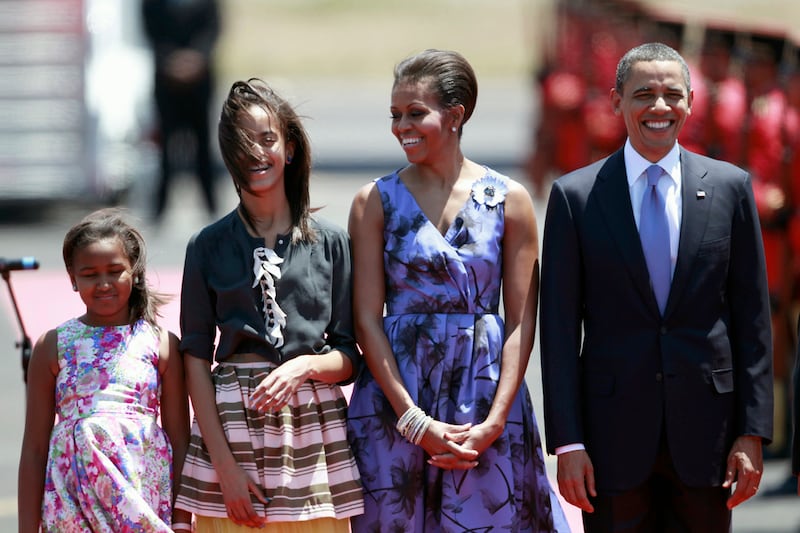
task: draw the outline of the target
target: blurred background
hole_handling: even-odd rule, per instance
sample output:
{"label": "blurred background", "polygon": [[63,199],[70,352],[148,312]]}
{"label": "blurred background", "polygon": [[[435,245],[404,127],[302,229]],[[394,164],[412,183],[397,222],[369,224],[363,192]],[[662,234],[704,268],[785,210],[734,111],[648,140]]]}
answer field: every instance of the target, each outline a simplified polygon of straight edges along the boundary
{"label": "blurred background", "polygon": [[[609,154],[624,142],[624,125],[610,112],[609,95],[617,60],[630,46],[659,39],[681,51],[691,66],[694,108],[680,141],[687,148],[738,164],[752,171],[767,251],[775,334],[776,436],[770,449],[761,494],[734,512],[734,532],[797,532],[800,525],[800,503],[787,461],[790,440],[789,377],[794,358],[800,275],[800,90],[800,3],[793,0],[670,0],[405,0],[93,0],[0,0],[0,259],[36,256],[41,269],[4,277],[9,290],[0,288],[0,355],[8,356],[9,368],[19,367],[20,338],[33,338],[82,310],[80,300],[70,291],[59,254],[65,230],[90,210],[106,205],[125,205],[139,222],[149,244],[151,281],[163,291],[178,294],[185,242],[195,230],[236,206],[236,198],[216,148],[215,117],[232,81],[257,76],[267,80],[305,116],[315,160],[312,202],[325,208],[321,214],[345,226],[351,197],[362,184],[405,164],[389,130],[388,104],[393,65],[406,56],[428,47],[458,49],[474,65],[480,84],[479,104],[462,138],[466,155],[528,185],[542,226],[549,184],[559,175]],[[0,531],[13,531],[16,520],[16,472],[24,414],[24,388],[19,372],[0,373],[0,425],[8,430],[0,432]],[[526,375],[537,411],[541,413],[538,344]],[[165,325],[177,332],[177,301],[164,310]],[[570,515],[579,531],[578,514]]]}

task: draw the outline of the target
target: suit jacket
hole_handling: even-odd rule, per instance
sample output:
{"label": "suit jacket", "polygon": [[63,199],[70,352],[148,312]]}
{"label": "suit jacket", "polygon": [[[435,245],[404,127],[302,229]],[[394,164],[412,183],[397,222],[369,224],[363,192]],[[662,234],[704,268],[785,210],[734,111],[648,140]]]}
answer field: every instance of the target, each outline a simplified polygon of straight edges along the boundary
{"label": "suit jacket", "polygon": [[773,415],[771,327],[763,245],[749,175],[736,166],[681,150],[682,188],[682,217],[677,262],[663,318],[653,293],[630,201],[623,151],[558,179],[552,187],[545,224],[542,258],[540,321],[547,450],[573,443],[584,443],[594,466],[598,491],[628,490],[642,483],[650,473],[663,438],[680,478],[689,486],[718,486],[723,481],[727,455],[736,436],[748,434],[771,440]]}

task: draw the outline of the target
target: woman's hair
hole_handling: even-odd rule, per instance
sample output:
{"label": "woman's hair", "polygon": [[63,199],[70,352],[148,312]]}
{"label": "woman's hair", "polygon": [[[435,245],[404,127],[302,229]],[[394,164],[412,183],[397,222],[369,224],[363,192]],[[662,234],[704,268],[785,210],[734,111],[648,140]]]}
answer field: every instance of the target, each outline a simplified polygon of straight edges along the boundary
{"label": "woman's hair", "polygon": [[463,126],[472,115],[476,105],[478,89],[476,76],[473,69],[467,60],[459,52],[443,50],[428,49],[415,55],[408,57],[395,66],[394,73],[394,85],[407,82],[414,83],[429,81],[432,90],[438,95],[441,106],[447,108],[462,105],[465,111],[459,131],[461,136]]}
{"label": "woman's hair", "polygon": [[287,145],[292,147],[292,160],[284,168],[284,187],[290,209],[294,231],[293,240],[311,241],[316,237],[309,223],[311,211],[309,189],[311,166],[310,142],[299,117],[289,103],[280,96],[263,81],[255,77],[245,81],[238,81],[233,84],[223,105],[218,126],[218,135],[222,158],[233,179],[238,192],[243,189],[249,192],[250,188],[246,173],[246,162],[255,159],[254,149],[258,142],[240,123],[244,114],[248,113],[251,106],[259,106],[277,122],[276,126]]}
{"label": "woman's hair", "polygon": [[132,325],[141,318],[156,326],[159,307],[167,302],[167,297],[153,291],[147,286],[146,269],[146,251],[144,239],[139,231],[125,220],[122,209],[116,208],[104,208],[89,214],[67,232],[63,244],[62,253],[66,269],[71,272],[75,253],[93,243],[106,239],[119,239],[125,254],[132,266],[133,287],[129,300],[129,323]]}

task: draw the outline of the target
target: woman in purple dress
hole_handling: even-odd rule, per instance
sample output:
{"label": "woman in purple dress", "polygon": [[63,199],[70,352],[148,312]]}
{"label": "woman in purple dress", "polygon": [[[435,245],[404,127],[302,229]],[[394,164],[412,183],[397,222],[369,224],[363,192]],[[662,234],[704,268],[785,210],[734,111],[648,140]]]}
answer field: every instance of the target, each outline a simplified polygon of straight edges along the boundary
{"label": "woman in purple dress", "polygon": [[[475,107],[478,86],[471,66],[459,53],[429,49],[398,64],[391,96],[392,130],[411,164],[360,189],[353,203],[349,222],[354,254],[354,302],[357,336],[368,366],[357,380],[349,408],[348,435],[357,460],[365,492],[365,514],[352,520],[354,531],[553,531],[568,530],[564,515],[547,479],[539,435],[528,391],[522,384],[534,337],[538,288],[538,241],[532,201],[526,189],[511,179],[465,158],[460,147],[462,129]],[[502,293],[504,318],[498,316]]]}

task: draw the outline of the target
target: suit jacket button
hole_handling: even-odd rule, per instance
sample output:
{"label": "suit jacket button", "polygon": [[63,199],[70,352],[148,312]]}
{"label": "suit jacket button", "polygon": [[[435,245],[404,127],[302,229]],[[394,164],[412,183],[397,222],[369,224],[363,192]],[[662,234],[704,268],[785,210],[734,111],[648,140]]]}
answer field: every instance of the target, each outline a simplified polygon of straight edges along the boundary
{"label": "suit jacket button", "polygon": [[656,381],[658,382],[662,382],[663,380],[663,376],[662,372],[657,372],[656,375]]}
{"label": "suit jacket button", "polygon": [[667,334],[667,330],[668,331],[666,326],[661,326],[660,329],[660,334],[663,335]]}

